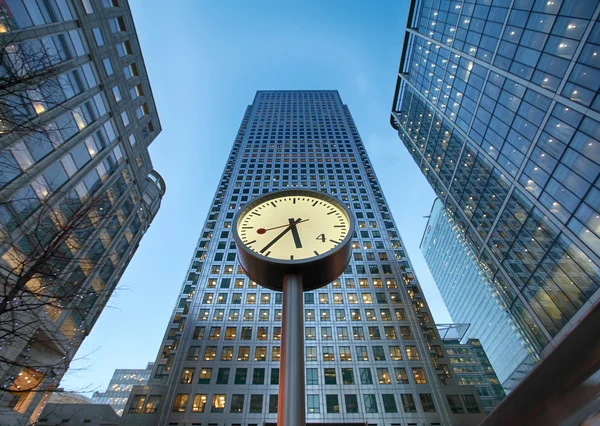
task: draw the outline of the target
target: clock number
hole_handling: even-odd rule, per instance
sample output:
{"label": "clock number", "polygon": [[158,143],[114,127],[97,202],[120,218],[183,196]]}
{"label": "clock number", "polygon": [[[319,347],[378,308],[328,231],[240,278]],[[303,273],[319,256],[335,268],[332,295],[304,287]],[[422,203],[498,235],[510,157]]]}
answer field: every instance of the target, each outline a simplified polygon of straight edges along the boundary
{"label": "clock number", "polygon": [[321,234],[315,239],[320,240],[323,242],[327,241],[326,240],[325,234],[323,234],[325,233]]}

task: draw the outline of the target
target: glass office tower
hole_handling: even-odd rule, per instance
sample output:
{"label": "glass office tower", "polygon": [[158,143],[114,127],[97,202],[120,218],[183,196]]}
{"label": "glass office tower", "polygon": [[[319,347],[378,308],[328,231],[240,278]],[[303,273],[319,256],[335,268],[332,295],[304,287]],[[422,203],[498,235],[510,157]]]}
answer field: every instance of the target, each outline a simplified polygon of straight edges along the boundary
{"label": "glass office tower", "polygon": [[[451,368],[459,385],[473,385],[476,389],[486,412],[490,413],[506,396],[505,392],[480,340],[475,338],[467,338],[465,341],[465,337],[474,335],[470,330],[470,324],[459,323],[457,324],[437,324],[438,330],[448,354]],[[507,348],[508,353],[512,348]]]}
{"label": "glass office tower", "polygon": [[243,118],[175,306],[148,387],[134,387],[122,417],[125,425],[149,425],[176,424],[255,425],[277,421],[282,305],[282,294],[264,289],[246,277],[239,266],[231,229],[235,213],[255,196],[284,188],[312,188],[340,198],[357,216],[357,230],[353,242],[353,259],[341,277],[327,287],[304,294],[306,396],[307,422],[358,423],[386,426],[411,423],[444,425],[477,424],[483,411],[474,389],[455,385],[442,343],[388,207],[349,110],[336,91],[259,91]]}
{"label": "glass office tower", "polygon": [[158,210],[165,191],[164,181],[153,168],[147,148],[160,132],[161,128],[130,10],[126,0],[5,0],[0,2],[0,214],[0,298],[0,422],[4,425],[34,421],[48,399],[44,390],[56,389],[82,341],[92,328]]}
{"label": "glass office tower", "polygon": [[479,339],[469,339],[463,344],[458,340],[444,340],[444,344],[450,359],[450,364],[453,372],[459,385],[473,385],[477,391],[486,412],[489,413],[501,402],[506,395],[493,368]]}
{"label": "glass office tower", "polygon": [[478,264],[475,254],[451,216],[444,208],[440,200],[435,199],[421,244],[421,250],[453,321],[460,323],[472,322],[465,336],[478,338],[482,343],[500,381],[505,388],[510,390],[529,372],[539,359],[535,350],[521,333],[513,318],[507,311],[506,306],[493,287],[486,279]]}
{"label": "glass office tower", "polygon": [[537,1],[529,0],[480,2],[425,0],[411,2],[409,17],[391,118],[391,123],[470,245],[486,276],[500,296],[522,332],[540,355],[545,356],[598,302],[600,278],[600,182],[600,99],[597,95],[600,79],[600,6],[598,1]]}
{"label": "glass office tower", "polygon": [[113,408],[117,415],[121,416],[133,386],[138,385],[143,385],[147,384],[151,374],[154,363],[149,363],[145,369],[116,369],[111,380],[105,392],[94,392],[92,399],[93,404],[108,404]]}

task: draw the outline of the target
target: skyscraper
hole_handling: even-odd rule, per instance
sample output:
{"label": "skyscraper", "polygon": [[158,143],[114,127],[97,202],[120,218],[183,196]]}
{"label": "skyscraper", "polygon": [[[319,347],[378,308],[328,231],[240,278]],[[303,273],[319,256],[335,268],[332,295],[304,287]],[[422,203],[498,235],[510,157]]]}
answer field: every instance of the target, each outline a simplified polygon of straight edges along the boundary
{"label": "skyscraper", "polygon": [[119,416],[122,415],[124,408],[133,386],[138,385],[144,386],[149,380],[153,365],[153,363],[149,363],[145,369],[116,369],[105,392],[94,392],[92,399],[93,404],[109,404]]}
{"label": "skyscraper", "polygon": [[349,110],[336,91],[259,91],[244,116],[183,284],[147,387],[135,387],[123,414],[124,424],[147,425],[196,423],[226,425],[257,425],[277,420],[282,294],[262,288],[244,275],[237,262],[236,248],[230,231],[235,213],[254,197],[274,190],[297,187],[319,190],[340,198],[357,216],[353,258],[342,276],[327,287],[304,294],[307,422],[365,423],[389,426],[403,421],[449,425],[475,424],[483,411],[474,389],[456,386],[438,333]]}
{"label": "skyscraper", "polygon": [[475,337],[481,341],[499,379],[504,387],[509,390],[521,381],[539,359],[535,350],[522,333],[512,317],[507,311],[506,306],[496,291],[485,278],[479,266],[475,254],[451,216],[444,208],[440,200],[436,198],[428,220],[421,244],[421,250],[453,320],[458,323],[472,322],[467,333],[467,337]]}
{"label": "skyscraper", "polygon": [[125,0],[32,0],[7,0],[0,3],[0,75],[0,238],[0,416],[2,425],[34,421],[49,397],[44,391],[56,389],[73,356],[94,324],[158,210],[165,190],[163,179],[153,169],[147,148],[161,129],[129,6]]}
{"label": "skyscraper", "polygon": [[599,2],[524,1],[478,4],[461,1],[424,0],[412,2],[393,105],[391,123],[470,245],[487,279],[502,298],[503,303],[538,354],[545,356],[598,302],[600,280],[599,175],[600,167],[600,105],[598,96],[600,59]]}
{"label": "skyscraper", "polygon": [[464,339],[470,324],[438,324],[438,328],[448,354],[451,368],[459,385],[473,385],[476,389],[486,412],[490,413],[503,399],[506,395],[482,344],[479,339],[473,338]]}

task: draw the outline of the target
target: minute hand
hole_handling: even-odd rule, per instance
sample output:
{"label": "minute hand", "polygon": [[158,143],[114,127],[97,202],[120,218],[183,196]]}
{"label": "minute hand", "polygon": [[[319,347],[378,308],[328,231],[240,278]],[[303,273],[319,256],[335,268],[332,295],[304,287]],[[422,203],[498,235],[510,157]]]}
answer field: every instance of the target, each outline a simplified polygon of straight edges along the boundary
{"label": "minute hand", "polygon": [[290,231],[292,226],[294,226],[302,220],[300,218],[295,221],[294,222],[289,224],[287,228],[285,229],[270,242],[263,248],[260,251],[261,254],[268,250],[271,246],[281,239],[286,233]]}

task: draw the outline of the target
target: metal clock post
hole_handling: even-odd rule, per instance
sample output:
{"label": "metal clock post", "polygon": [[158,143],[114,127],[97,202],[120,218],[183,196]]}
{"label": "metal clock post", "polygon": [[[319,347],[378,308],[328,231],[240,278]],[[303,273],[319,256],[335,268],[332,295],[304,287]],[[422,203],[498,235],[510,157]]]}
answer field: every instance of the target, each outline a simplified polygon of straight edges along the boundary
{"label": "metal clock post", "polygon": [[237,214],[233,224],[233,234],[238,250],[240,264],[247,276],[262,286],[275,291],[283,291],[282,328],[282,338],[278,411],[278,426],[305,426],[305,406],[303,300],[303,292],[313,290],[327,285],[342,274],[351,257],[351,241],[354,230],[354,217],[342,202],[324,193],[312,190],[299,189],[272,192],[255,199],[248,204]]}

